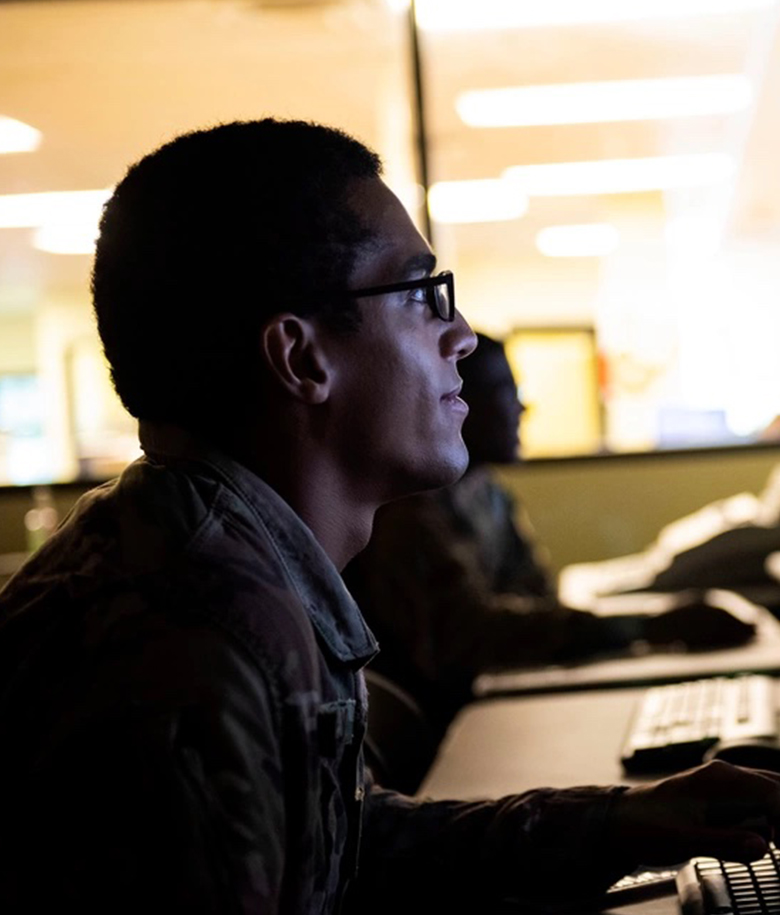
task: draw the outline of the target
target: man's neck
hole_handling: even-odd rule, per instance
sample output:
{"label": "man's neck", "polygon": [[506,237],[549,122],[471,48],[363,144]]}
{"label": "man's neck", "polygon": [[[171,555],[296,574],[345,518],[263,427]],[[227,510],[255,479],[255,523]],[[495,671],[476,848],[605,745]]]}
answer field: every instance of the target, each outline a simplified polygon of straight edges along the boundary
{"label": "man's neck", "polygon": [[189,431],[185,428],[167,423],[142,422],[140,432],[145,449],[169,451],[173,443],[176,448],[212,447],[241,464],[261,478],[282,497],[308,527],[339,571],[366,545],[370,536],[377,504],[368,502],[354,491],[349,475],[341,472],[338,463],[328,459],[326,450],[314,447],[300,448],[283,434],[275,435],[275,448],[268,448],[265,439],[261,447],[248,436]]}
{"label": "man's neck", "polygon": [[376,506],[351,503],[347,494],[334,498],[335,489],[331,486],[325,497],[303,498],[293,507],[302,519],[308,526],[335,566],[340,572],[367,544],[371,534]]}
{"label": "man's neck", "polygon": [[359,552],[365,547],[370,536],[377,505],[368,503],[357,497],[344,474],[340,473],[337,465],[323,457],[319,449],[301,449],[284,447],[284,442],[270,454],[252,449],[231,449],[231,455],[258,475],[284,499],[307,526],[339,571]]}

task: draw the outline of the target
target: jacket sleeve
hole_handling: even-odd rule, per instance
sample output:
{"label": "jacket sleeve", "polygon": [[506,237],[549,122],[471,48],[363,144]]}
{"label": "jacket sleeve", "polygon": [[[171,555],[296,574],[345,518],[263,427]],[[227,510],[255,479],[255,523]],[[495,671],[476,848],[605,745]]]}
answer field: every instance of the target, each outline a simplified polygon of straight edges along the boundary
{"label": "jacket sleeve", "polygon": [[[4,848],[0,894],[3,911],[51,911],[74,908],[82,913],[186,912],[191,915],[246,915],[259,911],[269,915],[284,911],[286,819],[278,734],[278,709],[247,660],[215,638],[189,639],[183,650],[154,650],[147,645],[135,658],[117,653],[94,678],[97,686],[72,703],[65,695],[60,716],[47,730],[46,744],[4,808],[4,816],[14,823],[12,842]],[[134,682],[142,685],[120,702],[127,663],[144,671]],[[8,837],[9,820],[2,830]]]}
{"label": "jacket sleeve", "polygon": [[484,912],[487,905],[509,898],[531,907],[551,907],[597,900],[611,883],[637,866],[638,862],[617,859],[606,847],[605,828],[614,796],[625,789],[620,787],[577,787],[563,790],[544,788],[491,801],[427,801],[408,798],[373,786],[367,793],[363,851],[356,886],[354,911],[391,912],[402,906],[404,911]]}

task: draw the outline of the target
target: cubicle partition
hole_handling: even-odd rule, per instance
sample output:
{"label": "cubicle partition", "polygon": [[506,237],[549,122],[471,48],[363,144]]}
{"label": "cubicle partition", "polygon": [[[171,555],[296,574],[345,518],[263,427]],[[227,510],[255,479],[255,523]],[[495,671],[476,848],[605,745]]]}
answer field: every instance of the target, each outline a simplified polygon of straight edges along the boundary
{"label": "cubicle partition", "polygon": [[[646,547],[664,525],[711,502],[743,491],[759,494],[774,467],[780,463],[780,444],[536,460],[497,470],[503,482],[520,498],[555,571],[573,563],[598,561],[636,552]],[[0,486],[0,555],[21,553],[29,548],[25,518],[43,492],[40,486]],[[61,519],[82,493],[101,480],[82,480],[43,487],[44,498],[50,499]]]}

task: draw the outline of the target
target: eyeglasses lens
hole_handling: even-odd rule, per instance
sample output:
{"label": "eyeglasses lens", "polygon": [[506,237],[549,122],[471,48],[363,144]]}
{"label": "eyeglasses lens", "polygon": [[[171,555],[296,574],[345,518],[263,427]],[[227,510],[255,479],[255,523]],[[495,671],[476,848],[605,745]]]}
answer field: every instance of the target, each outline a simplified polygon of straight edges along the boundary
{"label": "eyeglasses lens", "polygon": [[453,312],[451,299],[449,293],[449,288],[446,282],[441,282],[430,288],[430,305],[436,315],[441,319],[445,321],[452,321],[453,317]]}

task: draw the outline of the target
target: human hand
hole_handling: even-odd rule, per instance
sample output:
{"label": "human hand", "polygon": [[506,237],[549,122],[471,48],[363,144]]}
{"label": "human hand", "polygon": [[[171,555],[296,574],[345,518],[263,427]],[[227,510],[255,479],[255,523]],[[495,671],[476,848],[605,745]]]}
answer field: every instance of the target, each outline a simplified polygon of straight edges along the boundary
{"label": "human hand", "polygon": [[608,840],[613,853],[646,866],[674,864],[696,856],[708,856],[745,863],[764,857],[780,823],[780,774],[736,766],[717,760],[660,781],[630,788],[616,799],[608,826]]}
{"label": "human hand", "polygon": [[648,618],[646,624],[646,638],[652,645],[659,646],[682,642],[692,648],[712,648],[734,646],[745,643],[755,635],[755,625],[739,618],[725,609],[707,603],[702,591],[690,590],[680,594],[673,608]]}

